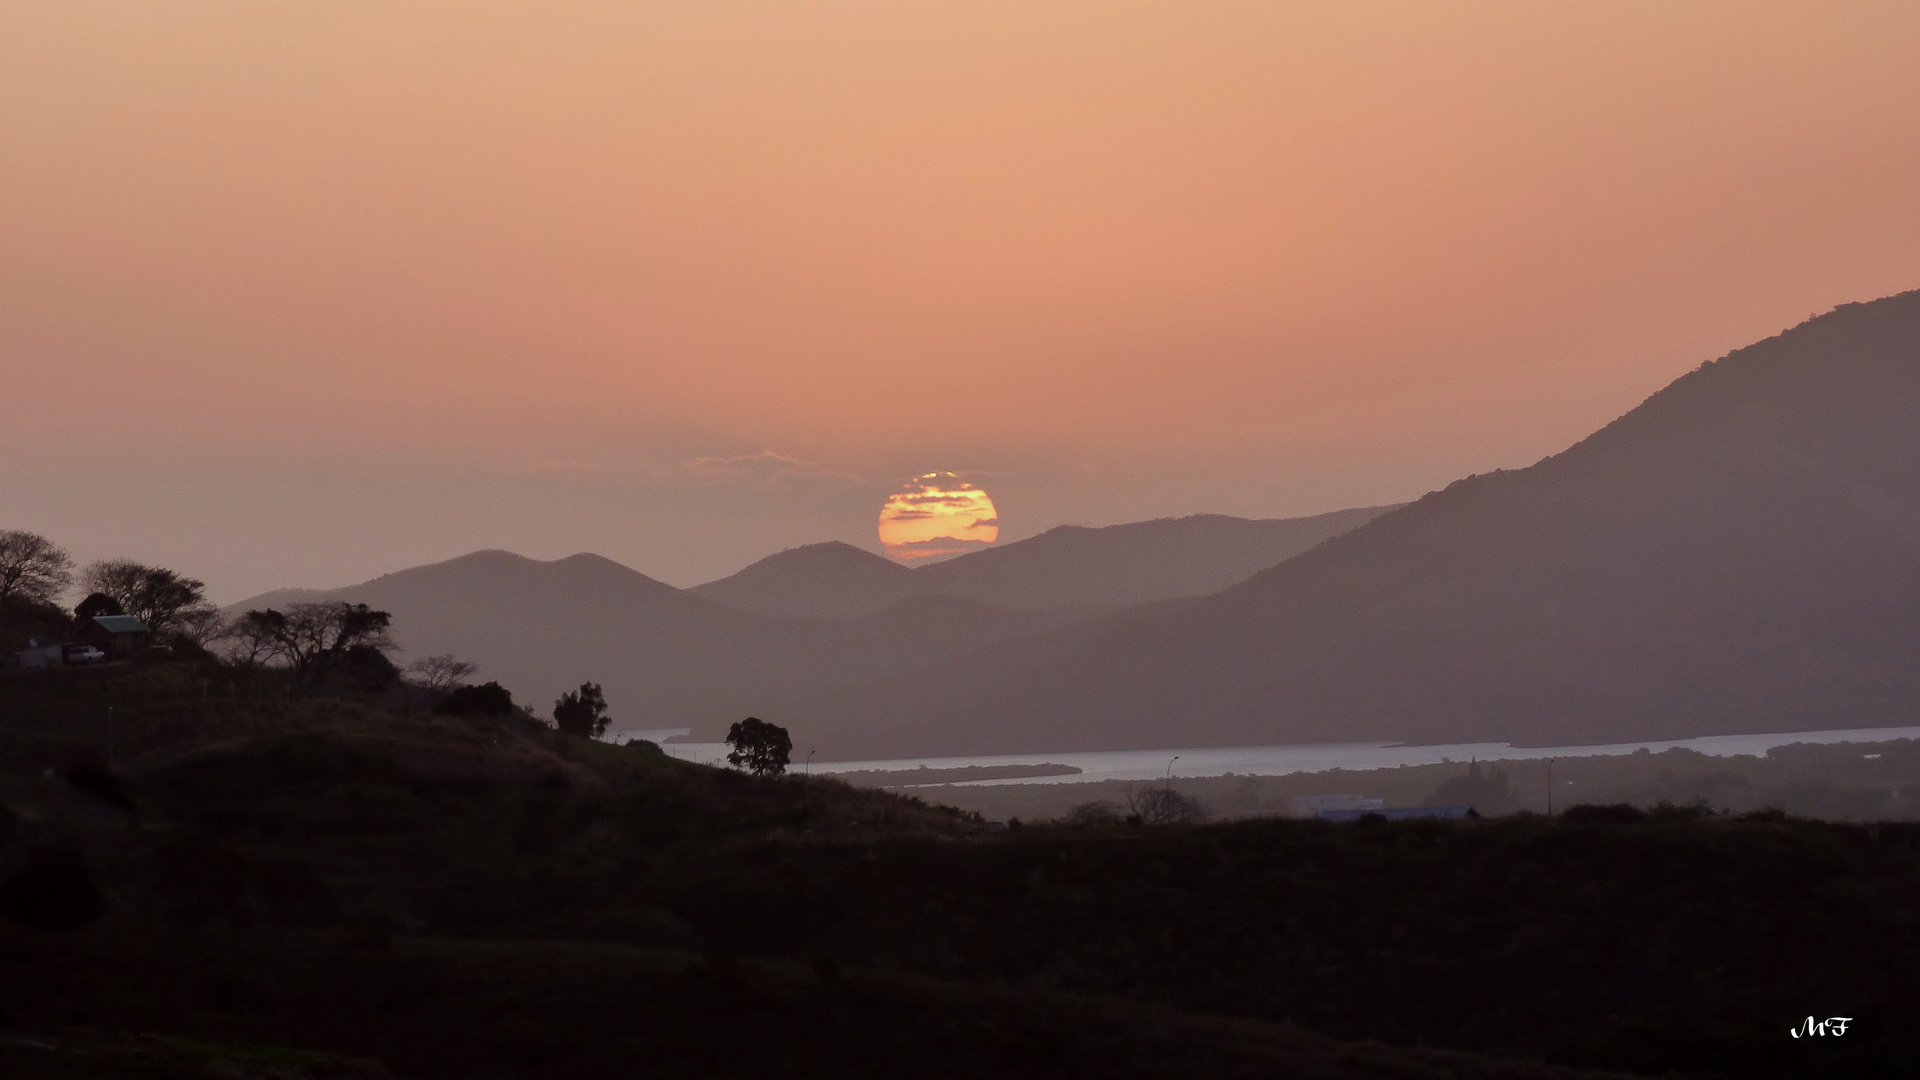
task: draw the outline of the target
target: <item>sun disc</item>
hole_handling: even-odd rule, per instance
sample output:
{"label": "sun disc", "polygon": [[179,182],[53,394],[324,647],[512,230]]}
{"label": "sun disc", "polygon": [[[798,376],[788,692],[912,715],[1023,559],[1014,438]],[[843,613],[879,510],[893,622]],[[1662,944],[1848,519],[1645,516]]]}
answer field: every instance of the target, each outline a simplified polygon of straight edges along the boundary
{"label": "sun disc", "polygon": [[952,472],[936,472],[920,475],[902,485],[883,507],[878,520],[879,537],[889,556],[906,564],[935,561],[989,546],[998,539],[997,511],[987,493]]}

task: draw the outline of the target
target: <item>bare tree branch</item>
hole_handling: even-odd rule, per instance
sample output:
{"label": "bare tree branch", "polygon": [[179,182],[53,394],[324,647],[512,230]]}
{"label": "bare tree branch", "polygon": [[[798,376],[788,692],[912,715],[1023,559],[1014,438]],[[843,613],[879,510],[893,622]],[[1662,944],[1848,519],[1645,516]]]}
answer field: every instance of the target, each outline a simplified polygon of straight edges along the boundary
{"label": "bare tree branch", "polygon": [[479,669],[477,664],[456,659],[452,654],[440,654],[421,658],[410,665],[407,670],[416,675],[418,684],[433,692],[445,691],[463,683]]}
{"label": "bare tree branch", "polygon": [[70,586],[73,580],[71,557],[43,536],[23,531],[0,531],[0,599],[15,596],[51,603]]}

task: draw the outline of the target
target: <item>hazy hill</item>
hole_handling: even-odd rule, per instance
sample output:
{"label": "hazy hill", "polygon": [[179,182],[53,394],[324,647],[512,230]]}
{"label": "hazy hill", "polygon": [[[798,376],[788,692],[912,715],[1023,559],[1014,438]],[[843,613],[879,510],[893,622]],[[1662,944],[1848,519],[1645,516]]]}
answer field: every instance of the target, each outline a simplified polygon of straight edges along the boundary
{"label": "hazy hill", "polygon": [[792,548],[767,557],[727,577],[690,588],[688,592],[745,611],[778,616],[837,618],[874,613],[918,592],[919,577],[912,569],[843,542],[832,541]]}
{"label": "hazy hill", "polygon": [[1292,519],[1251,520],[1220,515],[1195,515],[1102,527],[1062,526],[1025,540],[910,569],[842,542],[807,545],[768,557],[731,576],[688,590],[698,595],[747,611],[786,616],[840,617],[872,613],[911,595],[950,595],[1007,607],[1033,609],[1137,603],[1213,593],[1382,514],[1392,507],[1368,507]]}
{"label": "hazy hill", "polygon": [[503,551],[482,551],[337,590],[279,590],[234,604],[235,611],[323,599],[360,601],[394,613],[396,635],[411,656],[448,652],[481,664],[481,679],[497,679],[542,712],[561,691],[591,680],[604,685],[619,727],[719,728],[745,715],[783,712],[790,703],[946,664],[982,646],[1072,624],[1142,597],[1178,596],[1217,588],[1380,512],[1367,508],[1298,519],[1259,522],[1218,516],[1170,519],[1097,529],[1064,527],[1004,548],[912,570],[840,542],[783,551],[719,582],[682,591],[603,557],[585,553],[546,563]]}
{"label": "hazy hill", "polygon": [[1912,723],[1920,696],[1920,291],[1865,304],[1852,304],[1691,372],[1588,439],[1527,469],[1467,478],[1208,598],[1096,631],[1092,625],[1052,633],[1045,648],[991,650],[992,664],[963,660],[863,695],[839,695],[792,717],[806,740],[848,754],[1250,744],[1302,741],[1507,739],[1543,744]]}
{"label": "hazy hill", "polygon": [[362,602],[393,613],[395,633],[410,656],[449,652],[480,664],[480,679],[497,679],[543,714],[560,692],[590,680],[603,684],[619,728],[724,724],[794,697],[936,664],[994,640],[1056,626],[1074,616],[1064,613],[1011,612],[955,597],[916,597],[855,620],[784,619],[743,612],[672,587],[603,557],[585,553],[546,563],[503,551],[480,551],[445,562],[398,571],[355,586],[330,591],[290,590],[264,594],[232,606],[234,611],[324,598]]}

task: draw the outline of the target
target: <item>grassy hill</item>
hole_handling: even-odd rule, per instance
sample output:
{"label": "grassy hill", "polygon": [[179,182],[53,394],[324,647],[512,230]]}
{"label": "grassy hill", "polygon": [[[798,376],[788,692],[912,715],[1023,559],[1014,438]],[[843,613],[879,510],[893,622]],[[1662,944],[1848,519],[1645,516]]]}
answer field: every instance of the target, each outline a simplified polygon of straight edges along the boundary
{"label": "grassy hill", "polygon": [[[216,690],[218,669],[178,663],[0,680],[10,756],[0,793],[0,967],[1,1063],[72,1076],[152,1051],[195,1076],[245,1054],[311,1054],[307,1076],[379,1067],[399,1076],[819,1075],[880,1076],[1560,1076],[1578,1068],[1711,1077],[1914,1075],[1920,1047],[1904,1020],[1920,1002],[1920,976],[1905,959],[1920,942],[1920,827],[1678,815],[1344,825],[1276,820],[1196,827],[1022,828],[990,835],[976,817],[818,778],[759,779],[560,735],[521,718],[467,719],[385,711],[359,702],[275,699],[270,683]],[[95,771],[105,746],[49,703],[116,707],[116,765]],[[1785,1031],[1810,1011],[1858,1018],[1846,1041],[1792,1044]],[[99,918],[68,929],[45,928],[94,904]]]}

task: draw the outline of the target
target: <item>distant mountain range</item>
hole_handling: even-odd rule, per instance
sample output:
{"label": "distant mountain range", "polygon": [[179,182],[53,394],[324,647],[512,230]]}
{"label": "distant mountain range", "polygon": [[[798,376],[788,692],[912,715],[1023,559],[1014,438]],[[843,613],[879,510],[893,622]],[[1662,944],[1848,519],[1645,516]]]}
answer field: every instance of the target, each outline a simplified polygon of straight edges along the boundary
{"label": "distant mountain range", "polygon": [[799,743],[836,757],[1259,744],[1346,740],[1568,743],[1913,723],[1920,714],[1920,291],[1849,305],[1692,371],[1588,439],[1527,469],[1469,477],[1201,600],[1125,612],[981,649],[931,670],[825,695],[781,715]]}
{"label": "distant mountain range", "polygon": [[[1182,589],[1206,589],[1241,567],[1252,572],[1378,513],[1376,508],[1273,522],[1206,516],[1097,529],[1069,528],[913,571],[844,544],[819,544],[783,552],[719,582],[685,592],[607,559],[586,553],[546,563],[503,551],[483,551],[334,590],[280,590],[232,605],[235,612],[323,599],[362,602],[393,613],[396,635],[411,656],[448,652],[480,664],[480,680],[497,679],[542,713],[559,693],[590,679],[603,685],[619,728],[721,727],[748,714],[777,714],[799,702],[857,686],[936,668],[986,646],[1107,616],[1134,597],[1176,595]],[[989,603],[987,597],[1021,597],[1029,602],[1014,605]],[[949,581],[958,595],[934,591],[927,583]]]}
{"label": "distant mountain range", "polygon": [[1061,526],[1028,539],[911,569],[839,541],[780,551],[726,578],[693,587],[691,593],[746,611],[779,616],[839,618],[871,614],[910,597],[942,595],[970,599],[1015,610],[1124,605],[1214,593],[1394,508],[1384,506],[1346,510],[1302,518],[1254,520],[1218,515],[1198,515],[1102,527]]}
{"label": "distant mountain range", "polygon": [[666,728],[738,719],[770,704],[815,694],[829,688],[924,668],[989,642],[1061,625],[1080,613],[1012,612],[951,597],[918,597],[863,618],[839,620],[783,619],[742,612],[687,593],[603,557],[585,553],[546,563],[503,551],[480,551],[451,560],[392,573],[359,585],[328,591],[285,590],[250,598],[231,611],[318,600],[361,602],[393,613],[396,636],[411,656],[448,652],[480,664],[479,680],[498,680],[543,715],[560,692],[590,680],[603,685],[619,727]]}
{"label": "distant mountain range", "polygon": [[591,554],[547,563],[486,551],[326,593],[269,593],[237,608],[325,597],[361,600],[394,612],[398,634],[413,653],[456,652],[543,709],[560,690],[590,679],[604,684],[621,727],[689,727],[709,739],[749,712],[789,726],[798,746],[835,758],[1341,741],[1506,741],[1559,744],[1914,723],[1920,712],[1920,291],[1840,309],[1690,372],[1593,436],[1527,469],[1469,477],[1411,504],[1269,523],[1205,516],[1093,529],[1071,528],[910,570],[844,544],[821,544],[782,552],[729,577],[683,592]]}

